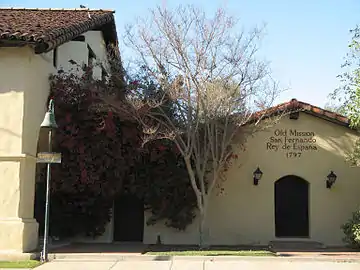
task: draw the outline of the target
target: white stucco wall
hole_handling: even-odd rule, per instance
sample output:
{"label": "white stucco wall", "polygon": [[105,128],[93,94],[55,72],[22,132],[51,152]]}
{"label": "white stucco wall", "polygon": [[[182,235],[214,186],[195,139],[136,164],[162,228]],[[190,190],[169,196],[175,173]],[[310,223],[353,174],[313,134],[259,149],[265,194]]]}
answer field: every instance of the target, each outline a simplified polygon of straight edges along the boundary
{"label": "white stucco wall", "polygon": [[0,51],[0,82],[0,101],[2,110],[8,113],[0,113],[0,132],[1,136],[0,145],[0,155],[20,154],[22,145],[21,139],[22,129],[24,92],[27,87],[28,79],[28,63],[29,51],[24,49],[25,50],[6,48],[1,48]]}
{"label": "white stucco wall", "polygon": [[27,84],[27,89],[25,93],[25,99],[26,101],[24,111],[24,121],[23,126],[26,139],[23,143],[23,152],[33,154],[31,155],[36,155],[37,149],[37,144],[32,143],[38,141],[38,136],[40,128],[40,125],[44,117],[47,107],[46,105],[50,89],[49,80],[49,76],[55,72],[56,70],[53,64],[53,51],[49,52],[49,53],[37,55],[32,53],[29,59],[27,75],[29,77],[29,81]]}
{"label": "white stucco wall", "polygon": [[[0,187],[0,250],[7,250],[27,252],[32,250],[37,246],[38,226],[33,217],[36,157],[40,125],[46,110],[46,103],[49,93],[49,75],[57,70],[53,65],[53,51],[44,54],[36,55],[31,47],[4,48],[0,47],[0,105],[1,110],[0,119]],[[73,71],[74,66],[70,64],[68,60],[74,60],[80,65],[88,62],[88,44],[95,53],[99,62],[107,58],[101,32],[92,31],[86,34],[86,42],[79,42],[71,41],[60,46],[57,50],[57,67],[69,71]],[[100,241],[108,241],[112,235],[112,227],[109,223],[105,236],[99,237]],[[101,71],[97,70],[94,75],[101,79]]]}
{"label": "white stucco wall", "polygon": [[[0,156],[3,160],[8,157],[19,158],[23,156],[35,157],[39,128],[46,109],[46,102],[49,91],[48,75],[55,70],[52,66],[51,54],[43,55],[35,55],[30,48],[0,48],[0,82],[0,101],[2,113],[0,115]],[[0,217],[7,207],[5,202],[0,206]],[[27,164],[30,173],[33,169],[28,166],[34,166],[33,162]],[[25,211],[25,214],[32,218],[32,211]],[[6,196],[13,196],[5,191],[6,189],[1,189]],[[32,193],[30,188],[28,194]],[[10,181],[1,177],[5,181]],[[5,207],[2,212],[1,207]],[[31,173],[28,177],[32,178]]]}
{"label": "white stucco wall", "polygon": [[[199,219],[195,218],[193,223],[189,225],[185,231],[179,230],[165,226],[164,222],[159,222],[151,226],[144,225],[144,235],[143,242],[146,244],[155,244],[157,240],[157,237],[159,234],[162,244],[166,244],[189,245],[195,245],[199,243]],[[152,214],[148,212],[145,212],[145,222]]]}
{"label": "white stucco wall", "polygon": [[[57,68],[65,71],[66,72],[70,72],[78,75],[82,74],[81,66],[88,63],[88,51],[87,44],[84,42],[75,41],[71,41],[62,45],[57,48]],[[77,65],[71,63],[70,60],[74,61]]]}
{"label": "white stucco wall", "polygon": [[107,60],[106,45],[101,31],[89,31],[84,34],[85,38],[85,42],[88,44],[95,54],[96,56],[96,63],[94,67],[93,73],[93,77],[96,79],[101,79],[102,69],[101,71],[101,66],[106,69],[105,70],[109,71],[108,61]]}
{"label": "white stucco wall", "polygon": [[34,194],[36,158],[36,148],[40,123],[43,119],[46,107],[46,101],[49,90],[48,75],[53,71],[51,57],[50,55],[35,55],[31,48],[25,47],[21,48],[0,48],[0,102],[1,106],[0,127],[1,140],[0,145],[0,183],[1,187],[0,196],[1,200],[0,207],[0,250],[30,251],[36,247],[37,241],[37,224],[33,217]]}
{"label": "white stucco wall", "polygon": [[[340,227],[350,217],[352,212],[360,207],[360,199],[358,194],[360,189],[360,168],[350,168],[345,161],[346,152],[351,150],[357,136],[349,129],[301,112],[299,120],[282,119],[276,126],[265,132],[261,132],[248,140],[246,152],[238,151],[239,159],[228,172],[227,180],[224,184],[224,195],[212,196],[208,212],[206,240],[208,244],[227,245],[256,244],[263,245],[275,239],[274,185],[277,180],[286,175],[295,175],[301,177],[309,182],[309,208],[310,240],[318,241],[328,245],[343,245],[343,234]],[[317,151],[302,151],[301,158],[287,158],[284,151],[271,151],[266,149],[266,144],[276,129],[295,129],[305,131],[311,131],[315,133]],[[158,223],[156,226],[144,226],[144,243],[151,244],[156,243],[156,235],[160,231],[164,244],[195,244],[199,241],[197,224],[192,224],[184,233],[168,228]],[[332,169],[337,175],[337,180],[332,189],[327,189],[325,183],[326,177]],[[258,186],[253,186],[253,172],[259,166],[264,174]]]}
{"label": "white stucco wall", "polygon": [[76,62],[80,67],[84,64],[88,64],[88,45],[96,55],[96,59],[94,64],[93,75],[94,79],[101,79],[102,69],[101,71],[101,66],[108,70],[107,56],[106,51],[106,47],[104,39],[101,31],[89,31],[84,33],[85,41],[71,41],[66,43],[62,45],[57,48],[57,57],[58,61],[57,68],[69,72],[75,73],[81,76],[82,72],[77,66],[70,63],[69,61],[72,60]]}

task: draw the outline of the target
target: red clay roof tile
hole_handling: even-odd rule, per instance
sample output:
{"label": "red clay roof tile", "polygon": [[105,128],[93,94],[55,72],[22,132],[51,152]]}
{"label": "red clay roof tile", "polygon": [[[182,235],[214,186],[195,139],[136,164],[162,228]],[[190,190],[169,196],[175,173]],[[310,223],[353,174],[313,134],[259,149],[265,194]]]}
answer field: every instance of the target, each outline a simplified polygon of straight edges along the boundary
{"label": "red clay roof tile", "polygon": [[266,110],[261,111],[257,113],[258,117],[270,116],[276,114],[285,112],[289,112],[287,113],[298,111],[310,114],[324,119],[337,124],[349,127],[350,121],[347,117],[334,112],[329,111],[313,105],[293,99],[291,101],[279,104]]}
{"label": "red clay roof tile", "polygon": [[46,52],[90,30],[101,29],[113,43],[117,42],[116,32],[113,13],[115,12],[111,10],[68,9],[46,9],[4,8],[0,8],[0,44],[11,45],[32,45],[35,49],[36,53]]}

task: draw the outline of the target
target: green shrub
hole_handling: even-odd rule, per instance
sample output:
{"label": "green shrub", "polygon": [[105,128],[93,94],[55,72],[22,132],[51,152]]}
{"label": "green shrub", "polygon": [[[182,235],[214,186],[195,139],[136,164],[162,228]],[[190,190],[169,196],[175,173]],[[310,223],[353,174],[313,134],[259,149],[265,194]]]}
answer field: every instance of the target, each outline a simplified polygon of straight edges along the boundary
{"label": "green shrub", "polygon": [[360,248],[360,210],[358,210],[354,212],[353,211],[352,218],[350,219],[344,224],[341,227],[345,235],[344,239],[343,240],[351,246],[353,247]]}

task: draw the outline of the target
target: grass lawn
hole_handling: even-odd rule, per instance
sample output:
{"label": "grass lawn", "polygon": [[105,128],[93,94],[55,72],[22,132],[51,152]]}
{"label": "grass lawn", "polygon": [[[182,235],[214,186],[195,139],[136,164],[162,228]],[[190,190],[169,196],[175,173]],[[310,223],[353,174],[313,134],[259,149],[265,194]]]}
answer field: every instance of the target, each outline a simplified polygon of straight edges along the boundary
{"label": "grass lawn", "polygon": [[33,268],[38,266],[42,263],[41,262],[34,260],[28,260],[24,261],[0,261],[0,268]]}
{"label": "grass lawn", "polygon": [[265,251],[259,250],[255,251],[249,250],[186,250],[182,251],[156,251],[152,252],[152,251],[145,253],[148,255],[169,256],[275,256],[275,254],[269,251]]}

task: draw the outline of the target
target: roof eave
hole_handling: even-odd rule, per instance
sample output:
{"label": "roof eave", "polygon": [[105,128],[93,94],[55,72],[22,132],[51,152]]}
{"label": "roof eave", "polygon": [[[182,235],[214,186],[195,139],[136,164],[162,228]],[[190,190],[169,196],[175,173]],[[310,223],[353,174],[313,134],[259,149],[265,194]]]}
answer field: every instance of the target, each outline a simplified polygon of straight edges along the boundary
{"label": "roof eave", "polygon": [[33,47],[36,54],[46,53],[59,46],[71,40],[84,33],[95,29],[99,29],[103,32],[104,38],[106,32],[107,43],[117,44],[117,37],[114,14],[114,11],[96,17],[97,22],[83,22],[79,23],[74,31],[73,27],[72,25],[68,27],[70,31],[65,28],[60,31],[56,30],[52,32],[48,33],[48,35],[54,37],[52,38],[47,37],[39,39],[27,39],[14,38],[14,36],[4,37],[0,38],[0,46],[5,47],[19,47],[29,45]]}
{"label": "roof eave", "polygon": [[248,122],[247,124],[251,124],[274,116],[285,115],[289,115],[293,113],[298,113],[302,112],[335,124],[354,130],[357,130],[350,126],[350,120],[346,117],[342,115],[335,113],[329,111],[303,102],[297,101],[292,101],[290,102],[283,103],[265,110],[260,111],[255,113]]}
{"label": "roof eave", "polygon": [[5,40],[0,40],[0,47],[17,47],[30,46],[34,47],[36,44],[36,42],[32,42],[19,40],[7,40],[3,39]]}
{"label": "roof eave", "polygon": [[325,115],[323,115],[310,111],[306,110],[302,110],[304,111],[300,111],[305,113],[319,118],[333,123],[339,125],[352,129],[354,129],[350,127],[350,123],[348,120],[347,122],[332,118]]}

